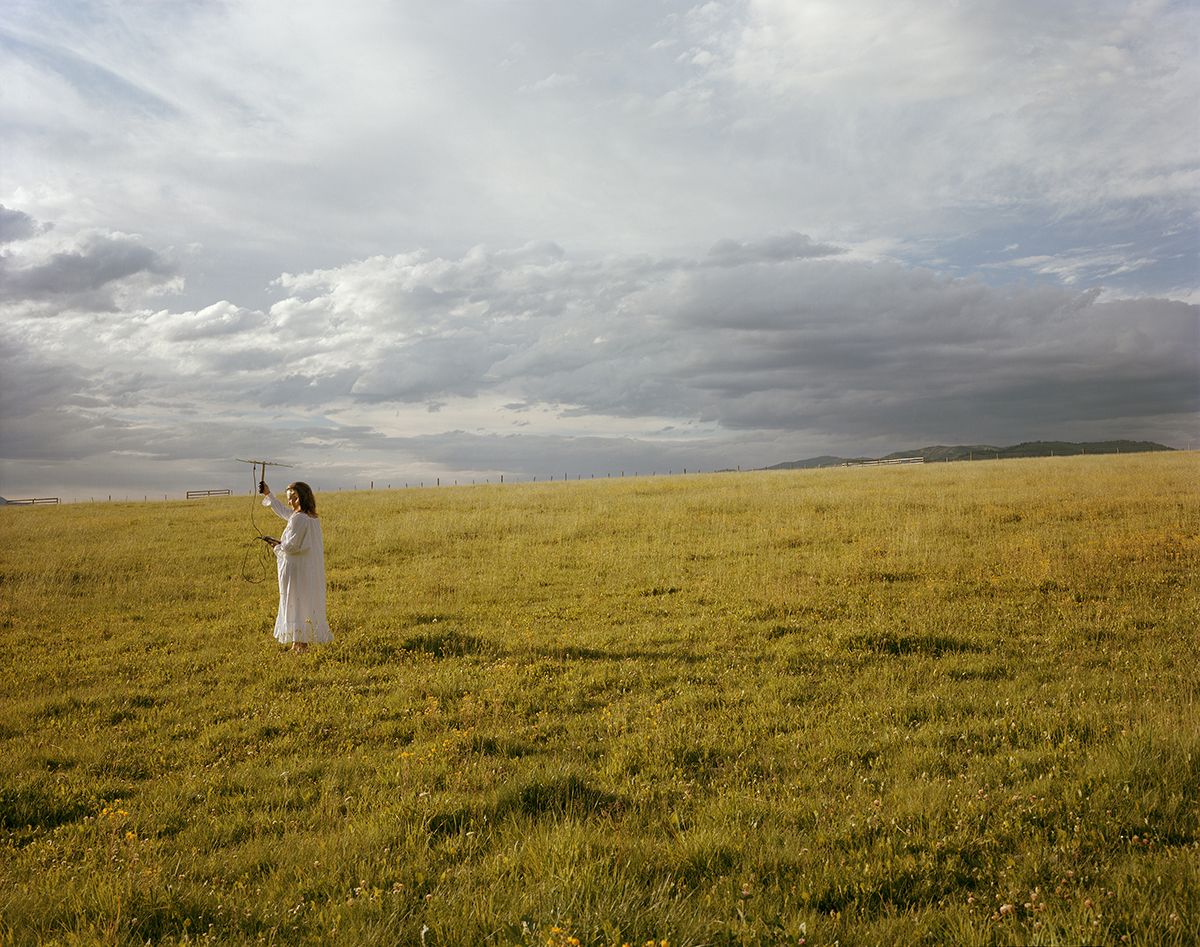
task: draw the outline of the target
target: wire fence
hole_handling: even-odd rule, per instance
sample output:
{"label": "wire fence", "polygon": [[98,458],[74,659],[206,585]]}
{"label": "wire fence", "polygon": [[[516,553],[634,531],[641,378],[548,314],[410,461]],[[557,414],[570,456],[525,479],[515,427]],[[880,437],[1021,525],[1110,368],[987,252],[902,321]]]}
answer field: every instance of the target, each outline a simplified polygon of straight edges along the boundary
{"label": "wire fence", "polygon": [[[1086,455],[1133,453],[1141,452],[1099,445],[1080,445],[1079,451],[1057,450],[1046,453],[1027,453],[1011,449],[997,451],[985,449],[958,455],[930,459],[922,455],[887,459],[836,460],[821,464],[798,462],[759,468],[732,467],[705,471],[698,468],[683,468],[680,475],[769,472],[866,467],[903,466],[938,461],[961,462],[1039,457],[1062,457]],[[468,486],[577,482],[614,479],[676,476],[673,468],[663,472],[653,469],[647,474],[640,470],[612,472],[601,475],[564,472],[561,476],[555,474],[545,477],[504,474],[482,478],[449,478],[435,477],[428,481],[422,480],[384,482],[369,481],[362,487],[358,484],[328,488],[313,484],[316,493],[368,490],[414,489]],[[0,505],[26,506],[89,502],[137,502],[136,495],[109,495],[64,499],[57,497],[46,497],[0,500]],[[161,494],[164,501],[229,497],[235,494],[229,487],[191,490],[176,494]],[[141,502],[150,502],[150,494],[144,494]]]}

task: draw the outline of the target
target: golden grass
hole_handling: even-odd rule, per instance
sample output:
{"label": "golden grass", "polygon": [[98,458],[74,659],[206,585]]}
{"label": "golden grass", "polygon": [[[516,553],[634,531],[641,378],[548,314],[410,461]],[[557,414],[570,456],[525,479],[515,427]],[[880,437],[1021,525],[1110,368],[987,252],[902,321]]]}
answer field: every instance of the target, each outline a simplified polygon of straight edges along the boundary
{"label": "golden grass", "polygon": [[280,653],[270,636],[277,590],[256,556],[248,498],[0,510],[1,829],[0,944],[197,943],[606,944],[1195,943],[1200,937],[1197,835],[1200,775],[1196,658],[1200,505],[1193,454],[1155,454],[321,494],[334,643],[300,660]]}

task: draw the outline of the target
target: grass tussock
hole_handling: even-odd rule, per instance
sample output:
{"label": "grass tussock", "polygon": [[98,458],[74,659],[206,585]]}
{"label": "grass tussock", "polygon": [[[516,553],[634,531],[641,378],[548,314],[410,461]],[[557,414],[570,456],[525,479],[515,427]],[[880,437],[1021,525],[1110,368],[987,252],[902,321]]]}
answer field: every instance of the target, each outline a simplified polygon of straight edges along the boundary
{"label": "grass tussock", "polygon": [[1200,940],[1200,717],[1196,712],[1200,511],[1193,454],[1165,454],[331,494],[321,496],[334,643],[298,659],[280,652],[270,636],[277,595],[250,528],[249,498],[0,510],[0,945],[138,944],[683,945],[808,944],[1192,944]]}

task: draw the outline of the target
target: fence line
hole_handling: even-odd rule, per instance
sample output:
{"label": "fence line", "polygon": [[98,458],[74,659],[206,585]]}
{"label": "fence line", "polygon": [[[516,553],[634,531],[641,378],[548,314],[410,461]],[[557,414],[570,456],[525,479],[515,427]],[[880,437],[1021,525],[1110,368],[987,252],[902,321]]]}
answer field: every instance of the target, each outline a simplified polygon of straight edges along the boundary
{"label": "fence line", "polygon": [[839,465],[843,467],[870,466],[897,465],[918,464],[924,464],[926,461],[923,456],[913,457],[876,460],[868,460],[856,462],[847,462]]}
{"label": "fence line", "polygon": [[[915,456],[888,459],[849,461],[798,467],[794,462],[765,468],[747,468],[747,472],[807,470],[921,464],[929,462],[925,456]],[[57,497],[0,500],[0,505],[54,505],[64,502]],[[234,495],[230,489],[186,490],[186,499],[210,497],[226,497]],[[1006,454],[1003,459],[1019,459],[1073,456],[1067,453],[1052,451],[1048,454]],[[625,478],[631,476],[623,470],[617,473],[589,474],[588,480]],[[501,474],[497,476],[497,485],[522,483],[520,476]],[[709,474],[742,473],[741,465],[735,467],[709,470]],[[1122,454],[1120,447],[1108,449],[1093,447],[1093,454]],[[973,451],[964,456],[948,457],[938,459],[953,462],[974,460]],[[564,472],[561,481],[554,474],[545,482],[571,482],[569,472]],[[423,488],[427,485],[422,481],[403,483],[403,488]],[[701,475],[704,471],[697,468],[683,468],[681,474]],[[633,478],[665,476],[654,470],[648,476],[634,470]],[[324,491],[319,487],[314,487],[315,492],[341,491],[347,488],[340,486],[333,486]],[[996,459],[1001,459],[998,451],[980,451],[982,460],[985,454],[990,453]],[[525,483],[538,483],[538,477],[532,476]],[[441,487],[441,477],[435,477],[434,486]],[[584,481],[583,473],[576,473],[576,481]],[[1080,455],[1086,454],[1086,445],[1081,445]],[[369,481],[369,489],[375,490],[375,481]],[[474,477],[469,483],[473,486],[480,485]],[[674,476],[673,469],[668,469],[666,476]],[[455,487],[461,485],[457,479],[451,481]],[[82,502],[76,497],[65,502]],[[484,479],[484,484],[491,484],[491,477]],[[393,483],[388,483],[386,489],[391,491]],[[110,494],[106,499],[111,503],[114,498]],[[96,497],[89,497],[90,502],[96,502]],[[169,500],[170,495],[164,495],[164,501]],[[354,485],[352,489],[357,492],[358,486]],[[126,503],[131,499],[125,496]],[[143,499],[149,501],[148,495]]]}

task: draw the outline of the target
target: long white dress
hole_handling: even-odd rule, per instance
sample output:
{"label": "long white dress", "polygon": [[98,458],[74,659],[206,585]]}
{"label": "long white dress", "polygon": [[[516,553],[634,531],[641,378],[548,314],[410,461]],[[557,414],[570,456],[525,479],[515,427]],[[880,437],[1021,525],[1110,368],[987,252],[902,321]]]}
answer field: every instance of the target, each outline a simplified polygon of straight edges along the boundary
{"label": "long white dress", "polygon": [[324,643],[334,640],[326,618],[326,589],[322,531],[319,519],[302,512],[292,510],[271,493],[262,502],[288,522],[276,550],[280,599],[274,635],[281,643],[309,642]]}

